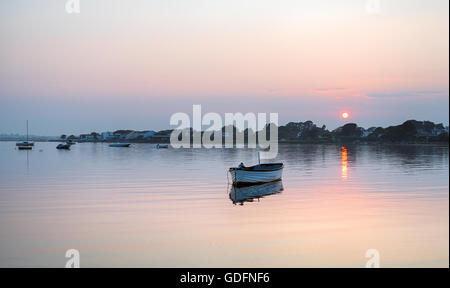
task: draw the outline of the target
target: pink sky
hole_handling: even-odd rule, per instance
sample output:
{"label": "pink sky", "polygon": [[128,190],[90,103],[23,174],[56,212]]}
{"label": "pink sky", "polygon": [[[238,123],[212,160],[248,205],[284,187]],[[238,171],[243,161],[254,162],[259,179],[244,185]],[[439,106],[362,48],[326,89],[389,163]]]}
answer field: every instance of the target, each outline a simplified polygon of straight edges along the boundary
{"label": "pink sky", "polygon": [[81,14],[66,14],[63,4],[53,1],[3,1],[0,5],[0,37],[2,44],[0,51],[0,132],[20,132],[26,117],[32,122],[36,133],[47,134],[109,130],[122,128],[139,129],[168,129],[170,114],[177,112],[190,112],[193,104],[202,104],[205,110],[220,112],[279,112],[281,122],[310,120],[334,128],[343,124],[338,113],[347,109],[353,117],[349,120],[365,126],[397,124],[412,118],[448,123],[449,75],[448,1],[381,1],[380,13],[367,13],[364,0],[344,1],[212,1],[139,1],[81,1]]}

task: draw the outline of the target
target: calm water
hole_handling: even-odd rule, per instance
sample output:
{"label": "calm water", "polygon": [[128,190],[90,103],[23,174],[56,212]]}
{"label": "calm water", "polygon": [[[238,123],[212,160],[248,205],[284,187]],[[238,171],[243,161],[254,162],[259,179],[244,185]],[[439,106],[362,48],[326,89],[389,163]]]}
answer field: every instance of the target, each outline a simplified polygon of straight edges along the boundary
{"label": "calm water", "polygon": [[[449,146],[348,146],[344,148],[333,145],[281,145],[278,160],[286,164],[282,183],[263,189],[234,191],[230,200],[226,169],[241,162],[249,165],[257,162],[257,154],[251,150],[158,150],[151,144],[136,144],[131,148],[111,148],[105,144],[79,143],[69,151],[57,151],[54,143],[37,143],[33,151],[17,151],[13,142],[0,142],[0,266],[48,266],[65,267],[65,250],[73,248],[81,252],[81,266],[184,267],[365,267],[365,252],[371,248],[379,250],[382,267],[449,267]],[[279,193],[244,201],[247,195],[270,194],[272,190]]]}

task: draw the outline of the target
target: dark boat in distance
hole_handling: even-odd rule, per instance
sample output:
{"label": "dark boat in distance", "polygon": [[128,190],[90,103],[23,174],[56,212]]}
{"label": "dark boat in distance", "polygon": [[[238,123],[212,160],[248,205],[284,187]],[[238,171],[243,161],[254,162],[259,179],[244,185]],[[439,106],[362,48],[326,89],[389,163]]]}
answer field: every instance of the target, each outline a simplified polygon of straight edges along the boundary
{"label": "dark boat in distance", "polygon": [[129,143],[123,143],[117,142],[119,143],[115,143],[108,145],[111,147],[124,147],[122,148],[130,147],[131,144]]}
{"label": "dark boat in distance", "polygon": [[18,147],[26,146],[33,147],[34,145],[34,143],[32,142],[24,141],[22,142],[17,142],[16,145]]}
{"label": "dark boat in distance", "polygon": [[246,186],[266,183],[281,180],[282,176],[282,172],[285,164],[281,163],[259,164],[254,166],[246,167],[241,163],[238,167],[230,168],[229,171],[232,177],[233,185],[238,186]]}
{"label": "dark boat in distance", "polygon": [[69,143],[65,144],[61,144],[57,145],[56,149],[61,150],[70,150],[70,148],[71,144],[67,144]]}

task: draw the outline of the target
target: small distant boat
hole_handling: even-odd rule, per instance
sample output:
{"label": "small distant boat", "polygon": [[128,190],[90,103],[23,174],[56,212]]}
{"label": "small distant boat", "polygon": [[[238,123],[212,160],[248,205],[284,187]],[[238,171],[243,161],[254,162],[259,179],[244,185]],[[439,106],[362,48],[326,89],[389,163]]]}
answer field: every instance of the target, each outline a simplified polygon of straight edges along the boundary
{"label": "small distant boat", "polygon": [[26,122],[27,132],[27,136],[26,140],[28,141],[21,142],[16,143],[16,147],[17,146],[19,150],[32,150],[34,143],[33,142],[29,142],[28,139],[29,138],[28,133],[28,119]]}
{"label": "small distant boat", "polygon": [[156,147],[158,149],[167,149],[169,146],[170,145],[164,144],[157,144]]}
{"label": "small distant boat", "polygon": [[283,163],[261,164],[249,167],[245,167],[242,163],[237,167],[229,169],[232,179],[233,185],[240,186],[244,186],[253,185],[271,182],[281,180],[282,176],[282,172],[284,167]]}
{"label": "small distant boat", "polygon": [[69,144],[61,144],[57,145],[56,149],[63,150],[61,149],[70,150],[70,146],[72,145]]}
{"label": "small distant boat", "polygon": [[252,202],[256,199],[259,199],[271,195],[281,193],[283,190],[282,180],[258,185],[242,187],[231,186],[229,196],[231,201],[232,199],[233,204],[240,203],[242,206],[244,202]]}
{"label": "small distant boat", "polygon": [[70,139],[66,141],[66,144],[73,145],[77,143],[75,142]]}
{"label": "small distant boat", "polygon": [[33,147],[34,145],[34,143],[33,142],[23,141],[24,142],[20,142],[16,143],[16,146],[21,147],[27,146],[29,147]]}
{"label": "small distant boat", "polygon": [[114,143],[109,145],[111,147],[128,147],[132,144],[128,143]]}

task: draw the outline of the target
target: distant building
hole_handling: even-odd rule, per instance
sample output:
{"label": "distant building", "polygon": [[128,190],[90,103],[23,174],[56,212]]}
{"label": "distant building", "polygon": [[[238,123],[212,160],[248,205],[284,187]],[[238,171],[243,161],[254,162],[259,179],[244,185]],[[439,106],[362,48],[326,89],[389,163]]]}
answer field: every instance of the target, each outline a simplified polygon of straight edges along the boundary
{"label": "distant building", "polygon": [[126,135],[125,139],[130,140],[142,140],[153,136],[156,133],[153,131],[134,131]]}
{"label": "distant building", "polygon": [[112,140],[116,138],[113,132],[102,132],[101,135],[101,139],[105,141],[108,140]]}
{"label": "distant building", "polygon": [[372,134],[376,129],[376,127],[372,127],[368,129],[361,128],[362,130],[362,137],[366,137]]}
{"label": "distant building", "polygon": [[441,134],[446,132],[446,130],[442,123],[438,124],[434,124],[433,122],[427,121],[417,121],[411,120],[404,123],[411,123],[415,126],[417,133],[417,135],[422,136],[428,136],[426,137],[433,136],[438,136]]}
{"label": "distant building", "polygon": [[444,127],[443,124],[438,124],[437,126],[436,124],[433,130],[433,134],[436,136],[438,136],[443,133],[448,133],[448,127]]}
{"label": "distant building", "polygon": [[89,134],[81,134],[79,138],[80,140],[85,141],[90,141],[95,140],[95,137],[93,135]]}
{"label": "distant building", "polygon": [[113,133],[116,139],[126,139],[126,137],[131,133],[135,131],[130,130],[118,130]]}

